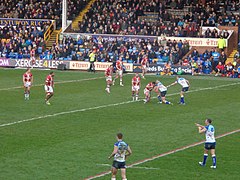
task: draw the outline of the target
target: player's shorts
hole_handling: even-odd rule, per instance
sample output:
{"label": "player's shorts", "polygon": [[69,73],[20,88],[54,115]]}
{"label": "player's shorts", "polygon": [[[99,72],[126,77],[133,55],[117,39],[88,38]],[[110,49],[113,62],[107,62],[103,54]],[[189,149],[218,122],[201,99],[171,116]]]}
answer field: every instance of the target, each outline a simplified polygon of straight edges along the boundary
{"label": "player's shorts", "polygon": [[123,162],[113,161],[112,167],[116,168],[117,169],[125,169],[126,167],[126,166],[125,162]]}
{"label": "player's shorts", "polygon": [[167,91],[162,91],[161,93],[160,91],[161,97],[165,97],[167,93]]}
{"label": "player's shorts", "polygon": [[53,88],[54,87],[50,86],[45,85],[44,88],[47,93],[53,93]]}
{"label": "player's shorts", "polygon": [[190,87],[186,87],[182,88],[182,90],[183,92],[187,92],[189,88]]}
{"label": "player's shorts", "polygon": [[124,75],[123,74],[123,70],[117,70],[117,74],[120,76]]}
{"label": "player's shorts", "polygon": [[106,81],[112,81],[112,76],[107,76],[106,79]]}
{"label": "player's shorts", "polygon": [[25,82],[24,85],[24,87],[30,87],[31,86],[31,82]]}
{"label": "player's shorts", "polygon": [[211,143],[207,143],[206,141],[205,145],[205,149],[210,150],[211,149],[215,149],[216,143],[217,142]]}
{"label": "player's shorts", "polygon": [[146,69],[148,67],[146,65],[142,65],[142,69]]}
{"label": "player's shorts", "polygon": [[141,86],[132,86],[132,91],[139,91],[140,87]]}
{"label": "player's shorts", "polygon": [[146,94],[150,94],[150,91],[149,90],[145,88],[144,91],[145,96]]}

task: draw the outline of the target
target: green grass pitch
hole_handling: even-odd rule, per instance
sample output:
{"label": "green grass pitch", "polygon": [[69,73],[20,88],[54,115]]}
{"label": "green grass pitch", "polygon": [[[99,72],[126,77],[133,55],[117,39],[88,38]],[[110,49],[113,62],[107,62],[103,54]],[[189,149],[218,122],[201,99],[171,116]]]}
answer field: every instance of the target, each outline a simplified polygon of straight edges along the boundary
{"label": "green grass pitch", "polygon": [[[51,101],[52,106],[47,106],[44,102],[44,91],[43,84],[49,71],[41,70],[32,70],[34,77],[34,84],[31,90],[30,101],[25,101],[23,96],[22,75],[25,70],[19,69],[0,69],[0,107],[1,111],[0,122],[0,179],[6,180],[45,179],[64,180],[69,179],[74,180],[84,179],[109,170],[112,161],[107,159],[112,151],[116,133],[123,132],[125,141],[132,147],[133,155],[127,159],[127,165],[179,148],[204,140],[204,135],[199,135],[194,124],[196,122],[203,124],[205,118],[212,118],[216,131],[216,136],[229,132],[240,129],[239,117],[240,99],[239,93],[240,85],[239,79],[235,79],[207,76],[183,76],[191,82],[190,90],[185,96],[186,106],[177,105],[181,88],[178,84],[169,88],[167,96],[168,100],[175,104],[171,106],[157,103],[156,94],[152,93],[153,98],[150,103],[146,104],[141,101],[132,103],[131,90],[131,79],[134,75],[130,74],[124,76],[124,87],[119,87],[119,80],[112,86],[110,95],[105,92],[105,81],[103,72],[92,73],[72,71],[55,71],[55,94]],[[239,151],[240,147],[239,132],[217,139],[216,153],[217,157],[217,170],[210,169],[211,161],[209,156],[206,168],[198,166],[198,162],[202,160],[203,152],[203,145],[199,145],[137,165],[127,169],[127,176],[129,180],[187,179],[239,179],[239,166],[240,158]],[[158,79],[167,85],[175,81],[175,76],[160,76],[150,75],[142,82],[140,98],[143,98],[143,89],[148,82]],[[110,174],[97,179],[107,180],[111,178]],[[116,179],[121,179],[119,175]]]}

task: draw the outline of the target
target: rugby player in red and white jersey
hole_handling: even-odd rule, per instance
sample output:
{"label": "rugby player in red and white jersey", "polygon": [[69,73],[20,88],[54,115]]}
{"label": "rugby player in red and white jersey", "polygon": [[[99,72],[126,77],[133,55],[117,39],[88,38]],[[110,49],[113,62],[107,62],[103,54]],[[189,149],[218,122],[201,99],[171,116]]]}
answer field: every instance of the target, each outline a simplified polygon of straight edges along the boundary
{"label": "rugby player in red and white jersey", "polygon": [[35,47],[33,47],[30,52],[30,62],[32,69],[34,65],[36,60],[35,55]]}
{"label": "rugby player in red and white jersey", "polygon": [[137,72],[134,77],[132,79],[132,95],[133,101],[136,100],[137,102],[138,99],[140,87],[140,83],[141,79],[138,74]]}
{"label": "rugby player in red and white jersey", "polygon": [[54,72],[50,72],[48,76],[46,77],[44,89],[45,89],[46,96],[45,97],[45,101],[47,105],[51,105],[49,101],[49,99],[53,96],[54,92],[53,90],[54,84],[54,77],[53,79],[54,75]]}
{"label": "rugby player in red and white jersey", "polygon": [[149,64],[147,55],[144,55],[141,62],[142,74],[142,78],[145,79],[145,76],[144,76],[147,72],[147,68]]}
{"label": "rugby player in red and white jersey", "polygon": [[112,77],[113,69],[113,65],[110,65],[105,71],[105,76],[107,85],[105,91],[106,89],[107,93],[110,93],[110,88],[112,84]]}
{"label": "rugby player in red and white jersey", "polygon": [[24,94],[25,100],[29,100],[30,93],[30,89],[32,85],[33,81],[33,76],[30,69],[28,68],[24,74],[23,73],[23,78]]}
{"label": "rugby player in red and white jersey", "polygon": [[120,77],[120,86],[124,86],[122,81],[123,71],[123,64],[122,57],[119,57],[119,60],[117,60],[116,65],[116,75],[113,81],[113,86],[115,82],[118,77]]}
{"label": "rugby player in red and white jersey", "polygon": [[151,93],[151,92],[154,88],[155,86],[155,82],[151,82],[147,84],[144,90],[145,100],[144,98],[144,103],[146,103],[150,101]]}

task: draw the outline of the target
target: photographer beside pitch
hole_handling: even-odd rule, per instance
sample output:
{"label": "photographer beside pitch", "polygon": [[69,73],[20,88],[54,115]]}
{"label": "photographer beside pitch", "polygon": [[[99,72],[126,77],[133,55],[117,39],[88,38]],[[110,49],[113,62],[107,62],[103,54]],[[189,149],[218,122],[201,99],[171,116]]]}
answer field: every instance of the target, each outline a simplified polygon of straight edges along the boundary
{"label": "photographer beside pitch", "polygon": [[215,150],[216,142],[214,134],[215,133],[215,129],[213,125],[211,125],[212,121],[211,119],[206,119],[205,122],[206,126],[201,125],[196,123],[195,124],[198,128],[198,130],[200,134],[205,133],[206,138],[205,145],[204,153],[203,162],[199,162],[200,167],[201,166],[205,166],[208,156],[208,151],[210,150],[212,157],[212,159],[213,165],[209,167],[213,168],[211,169],[216,169],[216,159]]}

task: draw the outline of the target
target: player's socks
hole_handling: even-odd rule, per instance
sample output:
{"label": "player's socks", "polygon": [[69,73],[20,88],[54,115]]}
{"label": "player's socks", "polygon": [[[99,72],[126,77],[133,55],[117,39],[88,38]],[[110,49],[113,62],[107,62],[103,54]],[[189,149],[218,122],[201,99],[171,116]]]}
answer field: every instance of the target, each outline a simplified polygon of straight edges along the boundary
{"label": "player's socks", "polygon": [[172,104],[168,101],[165,101],[165,104]]}
{"label": "player's socks", "polygon": [[181,96],[180,103],[184,104],[186,102],[184,100],[184,96]]}
{"label": "player's socks", "polygon": [[160,94],[159,96],[157,96],[158,99],[161,104],[162,100]]}
{"label": "player's socks", "polygon": [[216,166],[216,156],[214,155],[212,155],[212,158],[213,166]]}
{"label": "player's socks", "polygon": [[202,165],[205,166],[208,156],[208,154],[204,154]]}
{"label": "player's socks", "polygon": [[120,86],[123,86],[122,79],[120,79]]}
{"label": "player's socks", "polygon": [[116,178],[111,178],[111,180],[116,180]]}
{"label": "player's socks", "polygon": [[135,96],[133,94],[132,98],[133,102],[135,100]]}
{"label": "player's socks", "polygon": [[138,99],[138,95],[136,95],[136,102]]}

